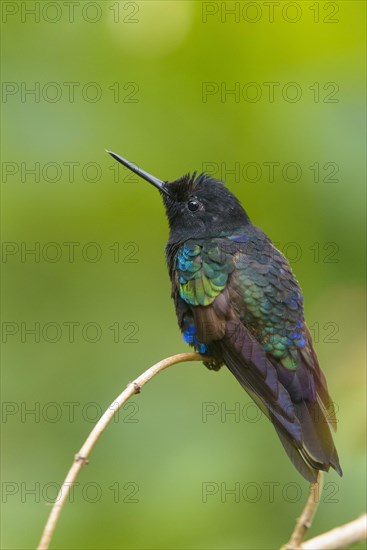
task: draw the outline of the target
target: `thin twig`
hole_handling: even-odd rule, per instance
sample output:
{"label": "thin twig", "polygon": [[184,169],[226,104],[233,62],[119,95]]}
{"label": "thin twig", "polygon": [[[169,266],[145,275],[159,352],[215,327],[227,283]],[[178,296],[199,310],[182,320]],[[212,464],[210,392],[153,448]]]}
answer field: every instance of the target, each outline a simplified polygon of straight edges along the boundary
{"label": "thin twig", "polygon": [[[209,360],[197,353],[182,353],[165,359],[154,365],[127,386],[125,390],[117,397],[100,419],[77,454],[57,497],[50,513],[37,550],[47,550],[50,543],[60,515],[71,489],[82,467],[88,463],[88,458],[96,443],[103,432],[121,407],[129,398],[138,393],[145,384],[161,371],[175,364],[183,362]],[[307,541],[301,544],[304,537],[312,522],[319,500],[322,487],[322,472],[319,472],[318,482],[311,485],[308,499],[302,514],[298,520],[290,541],[283,549],[288,550],[294,549],[309,550],[338,550],[349,546],[366,538],[366,515],[351,522]]]}
{"label": "thin twig", "polygon": [[95,426],[78,453],[75,455],[75,459],[57,496],[50,513],[37,550],[47,550],[51,541],[57,522],[70,491],[70,490],[83,466],[88,464],[88,458],[92,450],[99,438],[114,416],[124,403],[135,394],[139,393],[141,388],[150,380],[161,371],[175,364],[190,361],[205,361],[209,360],[196,352],[178,354],[165,359],[156,364],[151,367],[127,386],[125,390],[118,396],[106,411]]}
{"label": "thin twig", "polygon": [[328,532],[318,536],[303,543],[301,547],[302,550],[339,550],[347,548],[355,543],[363,541],[367,538],[367,515],[365,514],[359,518],[342,526],[336,528]]}
{"label": "thin twig", "polygon": [[296,521],[296,525],[289,541],[281,550],[296,550],[300,548],[303,540],[312,523],[315,514],[319,503],[323,485],[323,472],[319,471],[316,483],[311,484],[307,501],[305,506],[301,515]]}

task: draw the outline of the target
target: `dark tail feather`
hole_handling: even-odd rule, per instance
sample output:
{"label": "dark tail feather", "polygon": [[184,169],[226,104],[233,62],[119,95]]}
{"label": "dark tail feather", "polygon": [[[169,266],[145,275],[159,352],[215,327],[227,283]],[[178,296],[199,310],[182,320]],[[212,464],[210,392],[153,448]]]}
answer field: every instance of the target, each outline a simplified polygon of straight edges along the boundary
{"label": "dark tail feather", "polygon": [[303,444],[302,453],[305,458],[312,466],[328,472],[330,466],[334,468],[341,477],[342,471],[340,466],[337,452],[332,437],[328,420],[325,416],[323,410],[317,401],[313,402],[309,402],[303,401],[294,405],[297,418],[299,419],[302,428],[303,440]]}
{"label": "dark tail feather", "polygon": [[317,479],[318,470],[312,467],[304,458],[300,451],[291,439],[290,439],[288,434],[284,431],[280,425],[272,420],[274,426],[281,442],[288,456],[292,462],[295,467],[302,476],[311,483],[315,483]]}
{"label": "dark tail feather", "polygon": [[296,415],[301,425],[303,442],[301,446],[296,443],[284,429],[284,427],[275,419],[271,415],[271,419],[284,448],[297,470],[310,482],[316,482],[318,470],[328,471],[331,465],[341,477],[342,471],[336,449],[333,442],[328,422],[324,415],[322,410],[317,402],[312,403],[303,401],[294,405]]}

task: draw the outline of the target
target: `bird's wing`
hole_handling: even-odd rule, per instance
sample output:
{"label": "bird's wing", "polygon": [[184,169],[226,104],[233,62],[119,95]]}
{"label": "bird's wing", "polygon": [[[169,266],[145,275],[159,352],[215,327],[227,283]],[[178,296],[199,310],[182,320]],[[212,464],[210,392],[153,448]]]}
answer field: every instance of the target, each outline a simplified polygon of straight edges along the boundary
{"label": "bird's wing", "polygon": [[332,401],[329,395],[325,378],[321,370],[312,344],[312,340],[304,319],[303,299],[300,287],[286,259],[273,245],[263,232],[253,227],[249,233],[232,237],[228,240],[236,243],[238,247],[234,255],[234,268],[228,285],[231,302],[242,323],[256,338],[277,370],[278,377],[295,403],[304,400],[311,402],[318,401],[325,413],[325,417],[332,428],[336,428],[335,412]]}
{"label": "bird's wing", "polygon": [[254,228],[244,234],[228,238],[210,239],[197,242],[188,241],[179,250],[177,256],[176,286],[181,300],[191,307],[191,312],[200,341],[210,344],[209,350],[223,359],[227,366],[259,406],[272,421],[288,454],[301,473],[309,480],[314,480],[318,469],[328,469],[330,464],[340,472],[338,460],[328,425],[333,423],[332,404],[328,394],[325,380],[318,364],[307,328],[304,323],[301,292],[286,260],[261,231]]}
{"label": "bird's wing", "polygon": [[[254,227],[246,234],[234,236],[229,239],[238,244],[238,248],[234,255],[234,269],[228,282],[230,300],[244,328],[252,334],[261,345],[268,359],[275,369],[278,382],[287,393],[292,401],[294,412],[302,428],[302,446],[297,442],[278,418],[274,418],[270,410],[270,416],[286,451],[300,471],[306,466],[312,479],[317,469],[328,469],[330,465],[341,473],[338,457],[329,428],[336,428],[334,405],[329,395],[325,378],[320,368],[310,335],[304,320],[302,294],[299,286],[286,259],[273,245],[263,232]],[[233,352],[234,338],[229,338],[229,345],[225,345],[224,360],[245,387],[247,382],[246,376],[241,369],[241,354]]]}

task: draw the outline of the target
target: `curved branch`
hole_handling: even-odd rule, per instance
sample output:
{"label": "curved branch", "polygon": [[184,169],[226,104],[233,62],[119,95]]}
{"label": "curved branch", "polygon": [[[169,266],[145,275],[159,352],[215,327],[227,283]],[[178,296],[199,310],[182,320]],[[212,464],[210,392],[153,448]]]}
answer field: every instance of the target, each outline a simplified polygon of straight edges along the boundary
{"label": "curved branch", "polygon": [[[114,400],[95,426],[78,453],[76,455],[73,463],[57,496],[49,516],[37,550],[47,550],[50,543],[60,515],[71,489],[82,467],[88,463],[88,458],[99,438],[120,408],[129,398],[138,393],[144,385],[161,371],[175,364],[190,361],[205,361],[209,359],[195,352],[178,354],[165,359],[154,365],[127,386],[125,390]],[[298,520],[290,541],[282,550],[300,549],[305,550],[339,550],[367,538],[366,527],[367,516],[365,515],[349,523],[307,541],[301,544],[304,537],[310,526],[318,505],[322,484],[321,472],[319,472],[318,482],[311,485],[308,499],[302,514]]]}
{"label": "curved branch", "polygon": [[342,526],[336,528],[328,532],[318,536],[303,543],[301,547],[302,550],[339,550],[344,549],[367,538],[367,515],[365,514],[359,518]]}
{"label": "curved branch", "polygon": [[71,488],[83,466],[88,463],[88,458],[97,441],[112,419],[117,412],[126,401],[135,394],[139,393],[141,388],[150,380],[160,372],[165,369],[175,364],[190,361],[208,361],[208,358],[194,352],[178,354],[165,359],[156,364],[151,367],[127,386],[125,390],[116,398],[103,415],[95,426],[78,453],[76,455],[73,463],[57,496],[50,513],[37,550],[47,550],[51,541],[56,525]]}

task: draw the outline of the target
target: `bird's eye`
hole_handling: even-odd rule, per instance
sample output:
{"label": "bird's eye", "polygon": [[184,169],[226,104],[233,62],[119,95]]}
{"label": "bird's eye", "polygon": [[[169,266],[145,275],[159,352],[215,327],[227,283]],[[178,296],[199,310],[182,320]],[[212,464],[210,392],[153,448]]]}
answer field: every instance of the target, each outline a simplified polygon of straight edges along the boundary
{"label": "bird's eye", "polygon": [[199,201],[195,200],[197,199],[193,199],[188,201],[188,207],[190,211],[197,211],[200,205]]}

